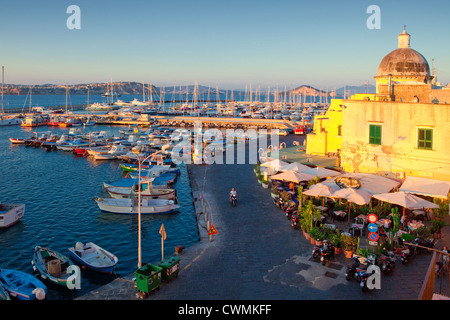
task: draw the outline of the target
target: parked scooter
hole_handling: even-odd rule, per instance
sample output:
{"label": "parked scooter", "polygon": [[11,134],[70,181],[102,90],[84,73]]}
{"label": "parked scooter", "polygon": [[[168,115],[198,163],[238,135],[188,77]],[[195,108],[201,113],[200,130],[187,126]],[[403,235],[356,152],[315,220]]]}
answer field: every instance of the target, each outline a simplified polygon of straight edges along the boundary
{"label": "parked scooter", "polygon": [[376,265],[377,260],[375,255],[370,255],[367,259],[367,267],[364,269],[359,269],[357,272],[357,280],[359,281],[360,285],[360,286],[363,290],[368,289],[367,282],[368,278],[376,271],[373,271],[369,273],[367,270],[369,265]]}
{"label": "parked scooter", "polygon": [[284,205],[285,207],[284,200],[280,197],[275,197],[273,201],[276,206],[281,209],[284,210]]}
{"label": "parked scooter", "polygon": [[400,259],[402,263],[402,264],[406,264],[409,260],[415,256],[416,254],[417,247],[413,245],[407,245],[406,249],[402,250]]}
{"label": "parked scooter", "polygon": [[[418,245],[417,250],[419,252],[425,252],[427,253],[432,252],[426,248],[434,249],[434,240],[432,239],[428,239],[421,241],[417,238],[416,238],[414,242],[414,244]],[[425,247],[423,248],[420,247]]]}
{"label": "parked scooter", "polygon": [[329,263],[334,257],[335,253],[335,249],[334,245],[325,240],[324,243],[323,247],[320,249],[321,253],[321,259],[322,265],[325,265]]}
{"label": "parked scooter", "polygon": [[347,267],[345,275],[346,279],[346,280],[350,281],[352,279],[356,278],[361,264],[358,258],[359,257],[353,257],[352,260],[353,260],[352,265]]}
{"label": "parked scooter", "polygon": [[293,214],[291,220],[291,225],[294,229],[298,229],[300,226],[300,222],[299,218],[297,214]]}
{"label": "parked scooter", "polygon": [[292,205],[288,207],[285,212],[286,212],[286,216],[289,220],[293,217],[291,216],[297,212],[297,210],[296,206]]}
{"label": "parked scooter", "polygon": [[318,260],[321,256],[321,252],[322,246],[315,246],[312,252],[312,258]]}
{"label": "parked scooter", "polygon": [[378,261],[378,265],[383,273],[384,275],[388,274],[392,272],[395,265],[395,256],[393,252],[391,251],[390,251],[385,254],[381,255]]}

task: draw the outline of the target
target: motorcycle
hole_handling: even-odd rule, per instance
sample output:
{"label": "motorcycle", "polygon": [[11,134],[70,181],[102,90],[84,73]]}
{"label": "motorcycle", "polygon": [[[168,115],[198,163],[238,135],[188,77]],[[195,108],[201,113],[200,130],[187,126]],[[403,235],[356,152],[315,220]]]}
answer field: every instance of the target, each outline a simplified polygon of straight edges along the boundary
{"label": "motorcycle", "polygon": [[237,204],[237,197],[236,195],[232,195],[231,198],[231,203],[234,208]]}
{"label": "motorcycle", "polygon": [[291,225],[294,229],[298,229],[300,226],[300,221],[298,215],[294,214],[295,215],[292,215],[291,221]]}
{"label": "motorcycle", "polygon": [[[357,279],[360,283],[360,286],[363,290],[368,289],[367,282],[368,278],[376,271],[372,271],[371,273],[367,272],[367,268],[364,269],[361,269],[357,270]],[[372,255],[367,258],[367,267],[371,264],[375,266],[377,261],[375,256],[373,255]]]}
{"label": "motorcycle", "polygon": [[335,251],[335,247],[330,243],[325,243],[323,247],[320,249],[321,253],[321,261],[322,265],[325,265],[329,263],[334,257]]}
{"label": "motorcycle", "polygon": [[312,252],[312,258],[317,260],[320,256],[321,258],[321,252],[322,246],[315,246]]}
{"label": "motorcycle", "polygon": [[[418,252],[424,252],[428,253],[431,251],[426,248],[434,249],[434,240],[432,239],[428,239],[420,241],[417,237],[413,243],[421,247],[417,247]],[[420,248],[423,247],[425,248]]]}
{"label": "motorcycle", "polygon": [[378,264],[379,265],[381,270],[385,275],[391,273],[395,265],[395,256],[393,252],[389,252],[386,254],[381,255],[379,259]]}
{"label": "motorcycle", "polygon": [[352,265],[347,267],[345,274],[346,280],[350,281],[351,279],[356,278],[361,264],[358,258],[356,257],[352,257],[353,261]]}
{"label": "motorcycle", "polygon": [[406,264],[409,260],[415,256],[417,247],[412,245],[408,245],[406,249],[402,250],[400,259],[402,263],[402,264]]}
{"label": "motorcycle", "polygon": [[284,210],[284,200],[280,197],[275,197],[273,201],[276,206],[281,209]]}
{"label": "motorcycle", "polygon": [[287,208],[285,212],[287,219],[290,220],[295,212],[297,212],[297,208],[295,206],[291,206]]}

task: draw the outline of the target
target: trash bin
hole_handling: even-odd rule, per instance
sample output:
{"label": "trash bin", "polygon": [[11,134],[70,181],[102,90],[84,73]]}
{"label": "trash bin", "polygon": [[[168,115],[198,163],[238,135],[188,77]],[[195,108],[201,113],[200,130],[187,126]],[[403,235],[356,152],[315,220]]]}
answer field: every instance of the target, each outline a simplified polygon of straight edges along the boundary
{"label": "trash bin", "polygon": [[148,294],[159,287],[161,283],[161,274],[162,268],[158,266],[150,264],[146,264],[139,269],[135,271],[136,280],[136,284],[137,290]]}
{"label": "trash bin", "polygon": [[160,263],[158,266],[162,268],[161,275],[162,273],[162,278],[163,280],[168,282],[177,276],[179,272],[179,266],[180,258],[177,256],[170,256]]}

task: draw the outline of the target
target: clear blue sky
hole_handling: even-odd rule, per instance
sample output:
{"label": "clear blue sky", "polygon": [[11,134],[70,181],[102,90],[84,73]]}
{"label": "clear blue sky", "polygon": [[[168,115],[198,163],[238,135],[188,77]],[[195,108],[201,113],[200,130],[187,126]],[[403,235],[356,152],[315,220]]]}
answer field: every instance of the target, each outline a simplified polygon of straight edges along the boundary
{"label": "clear blue sky", "polygon": [[[450,1],[418,1],[412,0],[379,1],[351,0],[332,1],[274,0],[230,0],[226,1],[206,0],[163,1],[141,0],[114,1],[86,0],[53,0],[31,1],[2,1],[0,5],[0,64],[6,67],[6,83],[35,84],[53,83],[64,84],[115,81],[136,81],[168,86],[198,83],[226,89],[241,89],[251,84],[253,88],[295,87],[308,84],[322,89],[363,84],[367,81],[373,83],[381,59],[397,47],[397,37],[405,25],[412,36],[411,47],[423,54],[430,63],[434,58],[440,82],[450,83]],[[70,30],[66,27],[67,7],[74,4],[81,8],[81,30]],[[369,30],[365,24],[370,15],[365,12],[370,5],[378,5],[381,10],[381,30]]]}

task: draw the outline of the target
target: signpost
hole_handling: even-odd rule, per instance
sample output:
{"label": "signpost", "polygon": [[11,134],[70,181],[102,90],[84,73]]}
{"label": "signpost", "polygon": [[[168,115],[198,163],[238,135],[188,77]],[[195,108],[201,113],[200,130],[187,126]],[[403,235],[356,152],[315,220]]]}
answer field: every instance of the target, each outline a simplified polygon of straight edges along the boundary
{"label": "signpost", "polygon": [[166,232],[163,224],[162,223],[160,230],[159,229],[159,233],[161,236],[161,244],[162,256],[162,260],[160,261],[164,261],[164,241],[166,238]]}
{"label": "signpost", "polygon": [[369,231],[368,238],[369,245],[377,246],[378,244],[379,235],[378,234],[378,227],[376,224],[377,220],[378,222],[378,217],[374,214],[370,214],[369,216],[368,214],[368,219],[369,223],[368,228]]}

